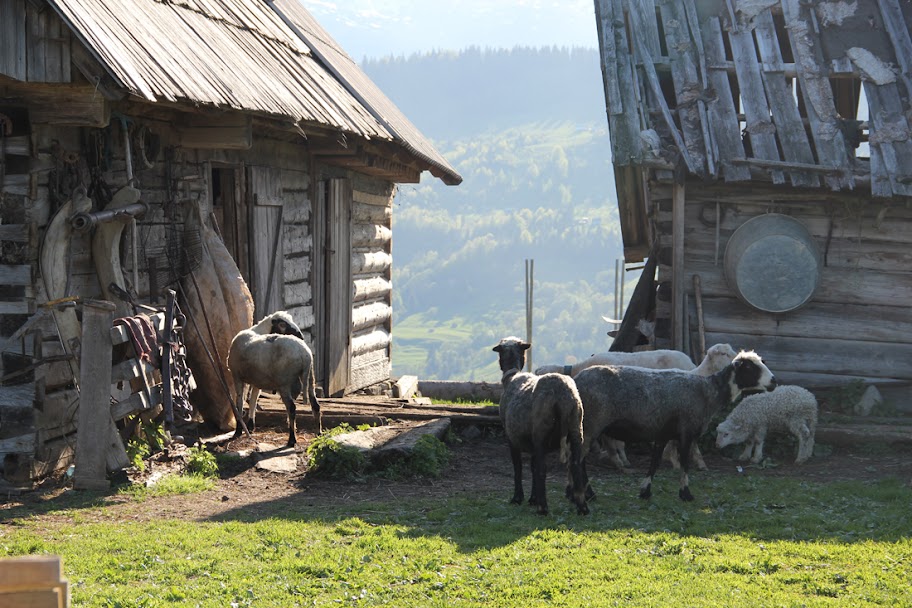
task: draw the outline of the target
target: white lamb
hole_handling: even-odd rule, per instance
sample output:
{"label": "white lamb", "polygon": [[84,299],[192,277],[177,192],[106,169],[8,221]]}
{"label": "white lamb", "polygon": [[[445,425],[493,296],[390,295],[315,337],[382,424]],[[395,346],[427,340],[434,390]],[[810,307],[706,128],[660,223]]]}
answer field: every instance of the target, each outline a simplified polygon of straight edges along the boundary
{"label": "white lamb", "polygon": [[779,386],[775,391],[747,396],[741,402],[717,428],[716,446],[720,448],[736,443],[746,442],[746,448],[738,459],[759,463],[763,458],[763,444],[768,431],[788,431],[798,439],[798,451],[795,463],[800,464],[806,461],[813,453],[818,407],[816,399],[813,394],[801,387],[792,385]]}

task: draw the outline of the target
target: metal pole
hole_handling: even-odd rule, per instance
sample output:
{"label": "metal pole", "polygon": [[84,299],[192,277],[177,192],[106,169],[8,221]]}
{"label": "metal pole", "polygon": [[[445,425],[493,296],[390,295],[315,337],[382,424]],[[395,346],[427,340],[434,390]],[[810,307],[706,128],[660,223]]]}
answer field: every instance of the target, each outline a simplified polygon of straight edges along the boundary
{"label": "metal pole", "polygon": [[[525,285],[526,289],[525,293],[526,297],[526,341],[532,345],[532,325],[533,303],[534,273],[534,260],[528,259],[525,262]],[[527,352],[526,369],[531,372],[532,368],[532,353],[531,349]]]}

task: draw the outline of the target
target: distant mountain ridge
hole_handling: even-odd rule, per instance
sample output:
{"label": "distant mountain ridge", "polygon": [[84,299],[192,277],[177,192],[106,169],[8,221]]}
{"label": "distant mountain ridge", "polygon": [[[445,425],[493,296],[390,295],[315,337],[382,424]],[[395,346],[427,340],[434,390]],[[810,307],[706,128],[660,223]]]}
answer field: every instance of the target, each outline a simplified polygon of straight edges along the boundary
{"label": "distant mountain ridge", "polygon": [[524,124],[556,120],[606,124],[604,102],[592,102],[603,98],[599,56],[597,49],[578,47],[518,48],[495,50],[471,47],[459,52],[436,52],[378,59],[365,59],[361,66],[367,74],[426,136],[434,140],[447,140],[492,130],[499,130]]}
{"label": "distant mountain ridge", "polygon": [[552,48],[503,51],[468,50],[458,53],[436,53],[364,62],[366,72],[465,178],[462,184],[452,188],[431,177],[399,188],[394,209],[393,374],[416,374],[425,379],[498,381],[500,376],[491,349],[501,337],[525,333],[524,259],[535,260],[533,357],[536,364],[561,363],[607,349],[610,343],[602,314],[613,314],[614,265],[622,251],[598,52],[587,49]]}

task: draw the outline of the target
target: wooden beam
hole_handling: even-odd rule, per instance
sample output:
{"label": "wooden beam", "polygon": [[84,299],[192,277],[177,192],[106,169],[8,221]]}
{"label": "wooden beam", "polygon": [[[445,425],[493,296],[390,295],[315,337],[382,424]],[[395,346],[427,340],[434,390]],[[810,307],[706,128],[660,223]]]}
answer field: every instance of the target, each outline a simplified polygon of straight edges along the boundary
{"label": "wooden beam", "polygon": [[675,183],[673,187],[673,210],[672,243],[673,267],[672,316],[673,348],[677,350],[683,350],[684,294],[685,285],[684,268],[684,228],[685,216],[684,212],[685,200],[685,188],[683,184]]}
{"label": "wooden beam", "polygon": [[217,116],[188,116],[177,128],[181,145],[188,148],[205,149],[221,149],[248,150],[252,147],[253,141],[251,116],[239,113],[227,113]]}

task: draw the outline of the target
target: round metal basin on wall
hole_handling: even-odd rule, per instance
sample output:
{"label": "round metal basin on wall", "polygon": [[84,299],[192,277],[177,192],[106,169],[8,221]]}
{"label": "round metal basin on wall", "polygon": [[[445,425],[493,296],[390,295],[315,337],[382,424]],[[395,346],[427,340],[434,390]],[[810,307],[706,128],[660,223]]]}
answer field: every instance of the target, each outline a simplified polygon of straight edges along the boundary
{"label": "round metal basin on wall", "polygon": [[724,256],[724,271],[727,282],[741,300],[757,310],[773,313],[782,313],[792,311],[807,303],[813,296],[819,284],[822,265],[822,259],[819,249],[805,226],[794,218],[780,214],[767,214],[750,219],[739,227],[729,239]]}

